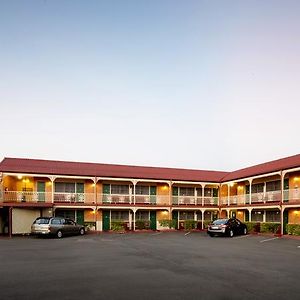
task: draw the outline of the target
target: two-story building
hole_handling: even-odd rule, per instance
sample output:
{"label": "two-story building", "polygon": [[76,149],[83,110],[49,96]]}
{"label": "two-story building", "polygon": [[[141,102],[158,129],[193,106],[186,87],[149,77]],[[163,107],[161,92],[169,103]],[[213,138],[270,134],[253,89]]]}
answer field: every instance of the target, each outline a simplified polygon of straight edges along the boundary
{"label": "two-story building", "polygon": [[268,222],[280,222],[282,234],[287,223],[300,223],[300,154],[231,172],[195,170],[168,168],[131,166],[104,164],[12,158],[4,158],[0,165],[0,234],[22,234],[30,232],[30,226],[36,217],[52,215],[70,217],[79,223],[84,224],[97,231],[110,230],[115,222],[121,222],[127,230],[139,230],[142,223],[145,229],[162,230],[162,220],[174,220],[178,229],[182,228],[182,223],[187,220],[196,221],[198,229],[203,229],[206,223],[218,217],[235,216],[243,221]]}

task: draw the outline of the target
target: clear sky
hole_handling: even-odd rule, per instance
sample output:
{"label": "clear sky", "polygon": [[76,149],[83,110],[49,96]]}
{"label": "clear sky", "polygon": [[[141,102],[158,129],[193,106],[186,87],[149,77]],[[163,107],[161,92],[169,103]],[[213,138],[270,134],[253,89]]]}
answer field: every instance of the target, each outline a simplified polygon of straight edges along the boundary
{"label": "clear sky", "polygon": [[111,163],[221,170],[228,171],[279,158],[300,153],[300,1],[267,1],[227,1],[124,0],[96,1],[56,0],[30,1],[0,0],[0,157],[21,157]]}

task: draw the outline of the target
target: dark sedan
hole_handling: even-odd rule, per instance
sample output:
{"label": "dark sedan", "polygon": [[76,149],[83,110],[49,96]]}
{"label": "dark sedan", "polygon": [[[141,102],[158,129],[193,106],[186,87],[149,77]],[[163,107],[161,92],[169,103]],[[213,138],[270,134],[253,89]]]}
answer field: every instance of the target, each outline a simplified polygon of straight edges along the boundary
{"label": "dark sedan", "polygon": [[213,223],[208,226],[207,232],[211,237],[217,235],[225,235],[231,237],[235,235],[239,235],[243,234],[245,235],[248,233],[246,224],[243,223],[239,220],[235,218],[231,218],[229,219],[218,219],[212,222]]}

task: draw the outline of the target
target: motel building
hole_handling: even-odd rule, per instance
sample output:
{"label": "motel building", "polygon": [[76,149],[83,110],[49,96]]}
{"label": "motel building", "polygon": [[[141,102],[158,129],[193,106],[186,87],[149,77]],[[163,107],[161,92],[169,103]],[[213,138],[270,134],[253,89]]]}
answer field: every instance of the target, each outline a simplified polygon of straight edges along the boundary
{"label": "motel building", "polygon": [[30,232],[31,225],[38,216],[57,216],[70,217],[90,230],[103,231],[113,230],[114,224],[122,224],[125,230],[162,230],[169,229],[162,221],[172,220],[175,229],[183,229],[186,221],[191,220],[197,229],[204,229],[212,220],[222,217],[236,217],[244,222],[271,223],[280,223],[280,234],[286,234],[286,224],[300,224],[300,154],[231,172],[227,172],[118,165],[27,159],[4,158],[0,165],[0,235],[26,234]]}

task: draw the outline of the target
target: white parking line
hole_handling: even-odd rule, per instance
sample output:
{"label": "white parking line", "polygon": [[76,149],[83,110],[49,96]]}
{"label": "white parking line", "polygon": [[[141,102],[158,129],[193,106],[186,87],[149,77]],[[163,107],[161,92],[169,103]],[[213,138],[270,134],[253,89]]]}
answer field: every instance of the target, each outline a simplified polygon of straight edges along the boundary
{"label": "white parking line", "polygon": [[277,239],[279,238],[277,237],[273,237],[275,238],[272,238],[260,241],[260,243],[270,241]]}
{"label": "white parking line", "polygon": [[239,239],[249,237],[249,235],[244,235],[242,236],[234,237],[234,239]]}
{"label": "white parking line", "polygon": [[300,248],[300,246],[297,246],[297,248]]}
{"label": "white parking line", "polygon": [[188,232],[184,234],[186,235],[184,236],[186,236],[192,232]]}
{"label": "white parking line", "polygon": [[163,232],[158,232],[150,235],[153,235],[151,236],[159,235]]}

